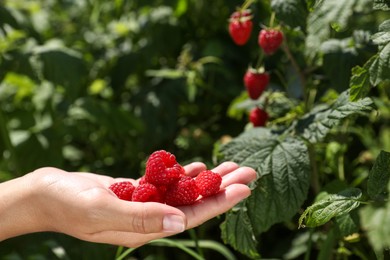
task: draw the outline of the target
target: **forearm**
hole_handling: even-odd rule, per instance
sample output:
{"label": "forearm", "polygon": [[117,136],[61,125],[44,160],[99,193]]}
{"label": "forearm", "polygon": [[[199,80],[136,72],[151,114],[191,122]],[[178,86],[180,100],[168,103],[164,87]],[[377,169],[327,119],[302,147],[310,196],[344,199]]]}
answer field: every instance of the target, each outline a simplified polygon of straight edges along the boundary
{"label": "forearm", "polygon": [[38,214],[39,210],[34,202],[34,198],[36,197],[34,190],[35,188],[30,176],[26,175],[6,182],[0,183],[0,241],[16,236],[28,233],[41,231],[42,227],[38,223],[39,218]]}

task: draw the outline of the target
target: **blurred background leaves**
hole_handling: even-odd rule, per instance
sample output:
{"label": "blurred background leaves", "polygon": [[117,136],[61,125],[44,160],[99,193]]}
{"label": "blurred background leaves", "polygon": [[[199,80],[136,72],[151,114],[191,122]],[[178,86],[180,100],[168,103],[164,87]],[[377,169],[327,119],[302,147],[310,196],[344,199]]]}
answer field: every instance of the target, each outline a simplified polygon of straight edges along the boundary
{"label": "blurred background leaves", "polygon": [[[251,48],[241,48],[240,52],[230,39],[226,29],[228,16],[239,2],[178,0],[166,1],[152,0],[148,1],[36,0],[7,0],[0,3],[0,180],[4,181],[27,173],[42,166],[54,166],[70,171],[88,171],[110,175],[138,178],[143,172],[144,159],[154,150],[165,149],[174,153],[181,164],[199,160],[211,166],[214,143],[222,136],[228,134],[238,134],[246,123],[246,118],[237,120],[227,117],[226,111],[231,101],[242,92],[241,75],[246,68]],[[10,259],[114,259],[116,247],[90,244],[63,235],[46,233],[29,235],[1,242],[0,255]],[[204,234],[207,230],[218,228],[218,219],[205,226],[199,232]],[[207,238],[220,240],[218,233]],[[160,248],[156,254],[162,257]],[[153,256],[149,251],[146,255]]]}

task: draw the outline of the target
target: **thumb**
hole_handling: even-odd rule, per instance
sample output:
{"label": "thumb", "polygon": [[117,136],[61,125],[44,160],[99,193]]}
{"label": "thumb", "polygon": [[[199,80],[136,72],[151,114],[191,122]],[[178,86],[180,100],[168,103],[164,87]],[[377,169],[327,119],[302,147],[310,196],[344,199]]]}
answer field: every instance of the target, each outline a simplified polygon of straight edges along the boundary
{"label": "thumb", "polygon": [[187,223],[186,216],[181,210],[164,204],[153,202],[131,202],[120,200],[116,200],[116,202],[111,205],[111,219],[108,224],[112,230],[132,232],[145,234],[152,233],[161,233],[159,232],[176,233],[182,232],[186,229]]}

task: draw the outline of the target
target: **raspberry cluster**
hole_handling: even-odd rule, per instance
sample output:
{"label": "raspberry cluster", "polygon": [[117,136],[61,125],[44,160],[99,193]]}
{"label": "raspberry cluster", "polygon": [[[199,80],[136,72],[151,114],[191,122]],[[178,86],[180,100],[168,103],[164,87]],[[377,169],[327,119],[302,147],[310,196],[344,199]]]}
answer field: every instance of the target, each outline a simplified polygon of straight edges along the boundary
{"label": "raspberry cluster", "polygon": [[[262,25],[257,35],[257,44],[261,51],[255,67],[251,66],[248,67],[243,78],[244,85],[250,99],[257,102],[270,83],[270,73],[263,65],[263,58],[268,58],[277,52],[282,45],[285,38],[281,25],[273,26],[275,18],[274,13],[270,18],[269,26]],[[249,42],[253,28],[253,19],[255,15],[252,12],[250,5],[254,2],[247,0],[231,14],[228,20],[228,31],[234,43],[241,46]],[[267,98],[265,98],[264,104],[260,105],[256,102],[254,107],[249,112],[249,120],[254,127],[261,127],[266,126],[269,117],[266,106],[267,106]]]}
{"label": "raspberry cluster", "polygon": [[193,178],[186,175],[183,167],[176,161],[176,157],[171,153],[164,150],[158,150],[151,154],[147,160],[145,174],[140,180],[137,186],[128,181],[117,182],[112,184],[109,188],[116,194],[118,198],[129,201],[144,202],[158,202],[173,206],[192,205],[200,196],[205,197],[211,196],[219,192],[222,179],[220,175],[210,170],[203,171]]}

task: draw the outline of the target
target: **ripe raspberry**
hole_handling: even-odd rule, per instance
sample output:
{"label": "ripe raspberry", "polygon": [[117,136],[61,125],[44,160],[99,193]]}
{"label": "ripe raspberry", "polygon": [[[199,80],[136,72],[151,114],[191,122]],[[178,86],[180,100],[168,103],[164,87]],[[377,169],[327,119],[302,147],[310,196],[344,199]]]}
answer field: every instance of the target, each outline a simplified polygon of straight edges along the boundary
{"label": "ripe raspberry", "polygon": [[117,196],[119,198],[123,200],[131,201],[132,197],[132,195],[135,189],[134,185],[130,182],[128,181],[124,181],[122,182],[116,182],[109,186],[109,189],[113,191]]}
{"label": "ripe raspberry", "polygon": [[174,155],[164,150],[159,150],[152,153],[148,159],[146,164],[145,179],[146,182],[153,184],[157,186],[166,186],[178,181],[184,173],[184,169],[179,163],[178,164]]}
{"label": "ripe raspberry", "polygon": [[145,176],[143,176],[139,179],[138,184],[139,185],[140,185],[148,182],[145,180]]}
{"label": "ripe raspberry", "polygon": [[251,69],[248,69],[243,78],[244,84],[250,98],[254,100],[255,100],[260,97],[269,83],[270,78],[268,73],[266,72],[259,72],[255,70],[250,68]]}
{"label": "ripe raspberry", "polygon": [[238,11],[234,12],[230,17],[229,22],[229,33],[234,42],[238,45],[242,45],[246,44],[250,37],[252,31],[253,25],[252,18],[250,10],[246,9],[248,10]]}
{"label": "ripe raspberry", "polygon": [[258,36],[258,42],[259,46],[263,49],[264,53],[270,55],[274,53],[279,47],[283,41],[284,37],[282,32],[280,30],[276,29],[264,29],[262,30],[261,30]]}
{"label": "ripe raspberry", "polygon": [[252,123],[254,127],[265,126],[266,123],[269,117],[268,113],[264,110],[258,107],[255,107],[250,111],[249,118]]}
{"label": "ripe raspberry", "polygon": [[204,197],[210,196],[215,194],[220,190],[220,186],[222,181],[222,177],[217,173],[214,172],[210,170],[205,170],[198,174],[195,180],[197,186],[200,194]]}
{"label": "ripe raspberry", "polygon": [[163,199],[162,195],[157,187],[152,184],[148,183],[144,183],[136,187],[133,193],[132,197],[132,201],[139,202],[163,202]]}
{"label": "ripe raspberry", "polygon": [[165,194],[165,203],[172,206],[180,206],[193,204],[199,196],[199,192],[194,179],[188,176],[182,176],[178,182],[173,184],[169,186]]}

